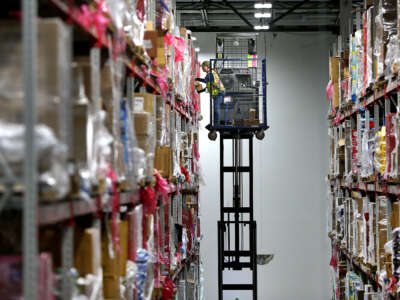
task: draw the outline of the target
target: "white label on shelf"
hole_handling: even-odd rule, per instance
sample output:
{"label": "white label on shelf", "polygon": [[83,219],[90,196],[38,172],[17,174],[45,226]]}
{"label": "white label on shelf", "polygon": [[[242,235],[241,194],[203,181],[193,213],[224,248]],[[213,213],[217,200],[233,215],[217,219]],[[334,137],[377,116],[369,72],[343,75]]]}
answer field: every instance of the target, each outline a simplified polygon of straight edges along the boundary
{"label": "white label on shelf", "polygon": [[143,45],[145,49],[149,49],[153,48],[152,41],[150,40],[144,40],[143,43]]}
{"label": "white label on shelf", "polygon": [[143,112],[144,110],[144,97],[135,97],[134,111],[137,112]]}

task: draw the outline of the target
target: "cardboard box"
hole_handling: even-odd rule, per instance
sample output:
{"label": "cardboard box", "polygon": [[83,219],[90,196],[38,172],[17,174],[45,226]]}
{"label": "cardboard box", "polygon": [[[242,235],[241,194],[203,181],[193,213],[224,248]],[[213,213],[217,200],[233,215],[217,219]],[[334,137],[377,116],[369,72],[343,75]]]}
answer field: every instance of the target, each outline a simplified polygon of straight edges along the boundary
{"label": "cardboard box", "polygon": [[72,107],[72,118],[73,118],[72,122],[73,130],[74,134],[73,135],[72,156],[75,162],[80,163],[78,162],[83,162],[83,163],[87,162],[87,148],[88,144],[87,137],[87,132],[88,110],[88,104],[74,104]]}
{"label": "cardboard box", "polygon": [[[114,246],[112,247],[114,255],[110,257],[110,251],[109,247],[112,242],[109,235],[107,234],[107,230],[103,229],[102,232],[102,238],[101,242],[102,256],[103,280],[103,288],[104,298],[110,298],[119,299],[120,295],[120,291],[119,274],[120,270],[119,265],[119,260]],[[109,221],[107,225],[111,231],[111,221]],[[120,222],[118,222],[117,227],[117,231],[119,231]]]}
{"label": "cardboard box", "polygon": [[119,277],[114,276],[110,276],[104,275],[103,278],[103,291],[104,299],[109,300],[114,300],[120,299],[120,286]]}
{"label": "cardboard box", "polygon": [[135,131],[137,136],[148,136],[152,134],[154,130],[153,129],[153,120],[154,118],[150,113],[146,112],[137,112],[139,113],[134,113],[134,121]]}
{"label": "cardboard box", "polygon": [[137,135],[137,141],[138,147],[144,151],[147,154],[154,152],[154,148],[153,150],[151,146],[152,145],[152,141],[150,140],[153,138],[148,135]]}
{"label": "cardboard box", "polygon": [[147,112],[154,116],[155,116],[156,110],[155,112],[156,104],[156,95],[148,93],[135,93],[134,96],[135,99],[134,110],[135,113],[143,112]]}
{"label": "cardboard box", "polygon": [[156,147],[154,162],[154,168],[157,169],[162,176],[168,179],[172,176],[172,152],[170,147]]}
{"label": "cardboard box", "polygon": [[63,130],[62,124],[63,120],[60,109],[61,103],[69,100],[65,91],[64,83],[70,75],[71,67],[71,61],[68,60],[72,38],[66,24],[59,18],[38,19],[38,47],[37,52],[38,56],[37,69],[37,83],[38,87],[37,92],[38,121],[47,125],[54,130],[55,134],[60,138],[62,135],[60,131]]}
{"label": "cardboard box", "polygon": [[187,38],[187,29],[184,27],[180,27],[180,36],[185,39]]}
{"label": "cardboard box", "polygon": [[158,40],[158,32],[156,31],[145,31],[144,36],[143,46],[150,58],[155,59],[157,56],[157,52],[158,48],[157,44]]}
{"label": "cardboard box", "polygon": [[339,83],[334,83],[333,90],[333,104],[335,108],[338,108],[340,103],[340,87]]}
{"label": "cardboard box", "polygon": [[166,66],[167,60],[166,46],[164,40],[164,36],[163,34],[159,34],[157,42],[157,53],[156,62],[159,66],[163,67]]}
{"label": "cardboard box", "polygon": [[151,21],[146,21],[145,27],[145,31],[154,31],[154,23]]}
{"label": "cardboard box", "polygon": [[87,274],[91,274],[96,275],[100,271],[101,265],[101,252],[100,231],[96,228],[88,228],[81,232],[78,231],[75,240],[75,253],[74,257],[75,267],[78,271],[80,276],[86,276]]}
{"label": "cardboard box", "polygon": [[337,83],[337,85],[340,81],[339,74],[340,58],[336,57],[330,57],[329,64],[330,74],[330,78],[333,83]]}
{"label": "cardboard box", "polygon": [[118,255],[120,272],[120,276],[126,276],[126,269],[128,257],[128,250],[129,230],[129,224],[127,220],[121,220],[119,226],[119,231],[120,250],[120,254]]}

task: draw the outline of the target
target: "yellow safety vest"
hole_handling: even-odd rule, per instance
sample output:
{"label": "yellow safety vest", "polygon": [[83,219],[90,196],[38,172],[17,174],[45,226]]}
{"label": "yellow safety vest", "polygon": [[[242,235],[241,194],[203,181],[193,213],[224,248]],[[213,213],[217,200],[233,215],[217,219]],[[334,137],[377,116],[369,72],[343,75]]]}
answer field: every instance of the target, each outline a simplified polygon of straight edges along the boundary
{"label": "yellow safety vest", "polygon": [[[212,69],[213,80],[212,91],[211,91],[213,96],[216,95],[220,94],[218,93],[223,93],[225,90],[224,86],[217,73],[213,70]],[[210,94],[211,86],[211,81],[207,82],[207,89]]]}

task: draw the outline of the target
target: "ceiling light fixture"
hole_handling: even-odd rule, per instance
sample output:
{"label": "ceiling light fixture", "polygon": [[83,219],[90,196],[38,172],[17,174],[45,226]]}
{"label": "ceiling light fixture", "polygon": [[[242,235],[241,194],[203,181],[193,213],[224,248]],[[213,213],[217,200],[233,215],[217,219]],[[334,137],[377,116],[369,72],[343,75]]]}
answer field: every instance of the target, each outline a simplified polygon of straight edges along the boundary
{"label": "ceiling light fixture", "polygon": [[271,18],[272,14],[268,12],[266,13],[255,13],[254,16],[256,18]]}
{"label": "ceiling light fixture", "polygon": [[255,25],[254,28],[254,30],[267,30],[271,27],[268,25]]}
{"label": "ceiling light fixture", "polygon": [[254,8],[259,9],[264,9],[262,8],[271,9],[272,7],[272,3],[255,3],[254,6]]}

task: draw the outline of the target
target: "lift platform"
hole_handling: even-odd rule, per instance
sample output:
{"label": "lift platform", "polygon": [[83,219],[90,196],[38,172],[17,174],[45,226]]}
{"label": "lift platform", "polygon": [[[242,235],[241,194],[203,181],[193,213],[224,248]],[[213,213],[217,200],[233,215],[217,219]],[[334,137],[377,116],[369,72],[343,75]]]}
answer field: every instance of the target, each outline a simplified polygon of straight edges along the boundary
{"label": "lift platform", "polygon": [[[257,299],[258,292],[257,277],[257,265],[267,263],[272,259],[272,255],[257,255],[257,228],[254,214],[253,173],[254,169],[253,154],[253,142],[254,136],[261,141],[265,137],[265,132],[269,127],[267,123],[267,94],[266,59],[257,59],[256,34],[219,34],[216,41],[216,59],[210,59],[210,73],[217,73],[224,86],[223,92],[213,93],[211,84],[210,95],[210,123],[206,127],[209,131],[209,138],[214,141],[220,134],[220,219],[218,223],[218,299],[223,300],[224,291],[252,291],[253,300]],[[227,281],[224,277],[224,271],[245,271],[250,271],[252,279],[245,283],[234,283]],[[230,141],[232,142],[232,163],[225,160],[225,143]],[[229,186],[231,174],[232,178],[232,187]],[[244,146],[249,148],[243,153]],[[244,154],[249,157],[244,159]],[[227,183],[229,187],[225,189]]]}

